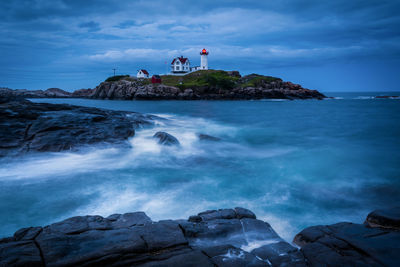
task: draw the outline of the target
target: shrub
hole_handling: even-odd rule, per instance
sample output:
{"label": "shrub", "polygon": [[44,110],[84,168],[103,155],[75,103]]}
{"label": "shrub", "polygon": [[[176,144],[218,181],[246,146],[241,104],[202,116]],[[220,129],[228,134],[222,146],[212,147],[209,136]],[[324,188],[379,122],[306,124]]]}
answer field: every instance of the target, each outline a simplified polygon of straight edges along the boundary
{"label": "shrub", "polygon": [[112,76],[107,78],[105,81],[108,82],[112,82],[122,80],[122,79],[130,77],[129,75],[115,75],[117,76]]}

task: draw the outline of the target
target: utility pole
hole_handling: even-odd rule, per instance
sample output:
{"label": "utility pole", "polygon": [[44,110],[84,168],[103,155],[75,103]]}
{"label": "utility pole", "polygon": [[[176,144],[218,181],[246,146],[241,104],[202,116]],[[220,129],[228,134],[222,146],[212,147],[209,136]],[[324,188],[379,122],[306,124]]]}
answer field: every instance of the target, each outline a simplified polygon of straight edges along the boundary
{"label": "utility pole", "polygon": [[115,77],[116,68],[111,69],[114,71],[114,75]]}

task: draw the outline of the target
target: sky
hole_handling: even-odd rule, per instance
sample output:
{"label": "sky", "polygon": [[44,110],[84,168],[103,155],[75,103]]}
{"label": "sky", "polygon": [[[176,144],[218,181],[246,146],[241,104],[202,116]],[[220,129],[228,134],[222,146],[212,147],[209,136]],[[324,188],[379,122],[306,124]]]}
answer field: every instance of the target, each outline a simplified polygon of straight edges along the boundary
{"label": "sky", "polygon": [[83,88],[93,88],[113,74],[113,68],[120,74],[136,75],[137,69],[146,69],[152,74],[161,74],[166,72],[173,58],[182,55],[189,58],[192,65],[200,65],[200,50],[205,47],[209,52],[209,67],[213,69],[239,70],[242,75],[253,73],[274,76],[323,92],[336,91],[400,91],[400,0],[263,0],[219,0],[167,0],[114,1],[98,0],[18,0],[6,1],[0,0],[0,86],[16,89],[44,89],[55,87],[70,91]]}

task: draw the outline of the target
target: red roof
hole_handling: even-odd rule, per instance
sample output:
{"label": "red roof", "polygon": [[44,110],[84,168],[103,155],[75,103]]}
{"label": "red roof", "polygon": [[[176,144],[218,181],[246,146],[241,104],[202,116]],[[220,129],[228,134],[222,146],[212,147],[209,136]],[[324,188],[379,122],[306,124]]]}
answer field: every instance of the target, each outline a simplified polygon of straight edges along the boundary
{"label": "red roof", "polygon": [[[178,60],[179,58],[179,60],[182,64],[186,64],[185,63],[188,59],[189,58],[185,58],[182,56],[177,58]],[[176,59],[176,58],[174,59],[173,60],[172,62],[171,65],[175,63]]]}
{"label": "red roof", "polygon": [[147,74],[145,75],[149,75],[150,74],[146,71],[148,70],[141,69],[142,73]]}

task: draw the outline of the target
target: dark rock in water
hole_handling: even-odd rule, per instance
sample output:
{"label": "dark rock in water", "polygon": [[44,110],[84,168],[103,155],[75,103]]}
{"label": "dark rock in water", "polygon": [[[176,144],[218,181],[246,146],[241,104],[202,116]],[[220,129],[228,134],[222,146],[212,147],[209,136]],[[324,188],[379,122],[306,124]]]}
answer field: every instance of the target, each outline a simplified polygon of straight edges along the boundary
{"label": "dark rock in water", "polygon": [[164,145],[170,146],[175,145],[175,146],[180,145],[179,141],[173,136],[165,132],[158,132],[154,134],[153,138],[154,138],[158,139],[158,143]]}
{"label": "dark rock in water", "polygon": [[400,98],[400,96],[375,96],[375,98],[380,99],[395,99]]}
{"label": "dark rock in water", "polygon": [[372,228],[366,225],[349,223],[344,222],[336,224],[324,226],[315,226],[307,228],[295,236],[294,242],[301,247],[301,250],[308,262],[313,266],[400,266],[400,232],[395,230],[383,228]]}
{"label": "dark rock in water", "polygon": [[198,136],[200,140],[209,141],[220,141],[221,139],[216,137],[205,134],[199,134]]}
{"label": "dark rock in water", "polygon": [[112,143],[119,143],[123,142],[134,135],[136,128],[152,124],[153,117],[132,112],[116,111],[77,106],[58,104],[36,103],[11,97],[0,101],[0,156],[32,151],[58,151],[74,149],[80,146],[103,142]]}
{"label": "dark rock in water", "polygon": [[316,226],[305,229],[295,237],[295,242],[301,246],[300,250],[286,242],[278,236],[268,223],[255,219],[254,213],[243,208],[204,211],[194,216],[190,216],[191,220],[166,220],[154,222],[143,212],[110,215],[107,219],[100,216],[77,216],[43,227],[24,228],[16,232],[13,237],[0,239],[0,266],[175,266],[289,266],[399,266],[400,258],[400,232],[392,229],[374,228],[359,224],[343,223],[327,226]]}
{"label": "dark rock in water", "polygon": [[389,228],[400,230],[400,207],[395,207],[397,208],[387,209],[382,209],[376,210],[370,213],[367,217],[365,222],[368,226],[372,227],[376,227]]}

